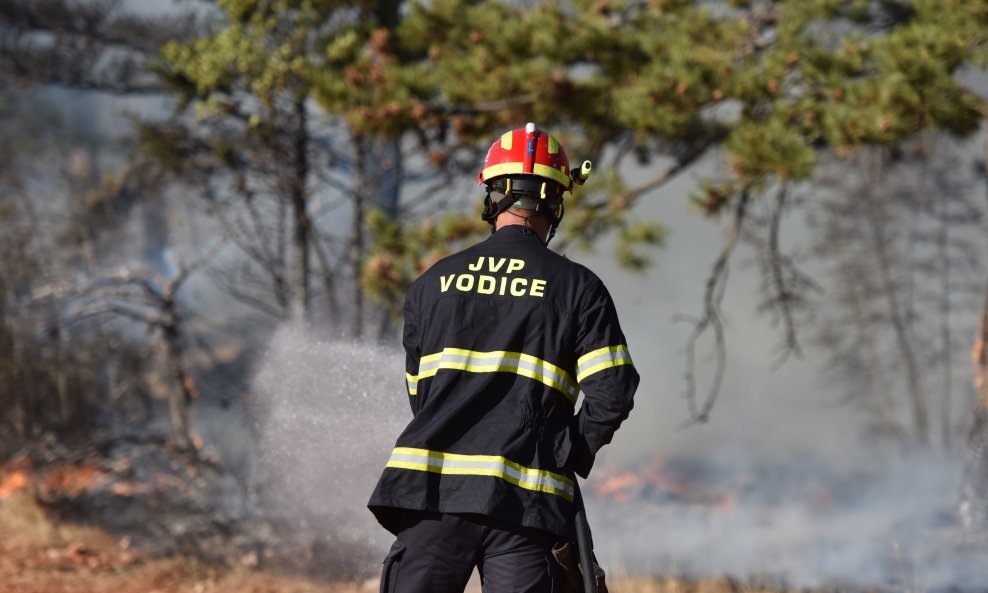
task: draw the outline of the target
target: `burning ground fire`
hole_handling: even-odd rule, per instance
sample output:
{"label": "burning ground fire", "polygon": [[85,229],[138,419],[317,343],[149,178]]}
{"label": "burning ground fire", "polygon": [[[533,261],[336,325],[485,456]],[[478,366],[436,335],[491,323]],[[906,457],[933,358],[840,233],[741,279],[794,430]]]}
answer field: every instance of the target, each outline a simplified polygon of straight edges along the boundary
{"label": "burning ground fire", "polygon": [[19,457],[0,468],[0,501],[29,490],[36,491],[40,498],[49,498],[54,495],[72,497],[87,491],[93,491],[105,487],[110,480],[110,475],[97,467],[87,464],[80,465],[60,464],[38,467],[25,457]]}
{"label": "burning ground fire", "polygon": [[[687,505],[706,508],[714,511],[734,508],[742,500],[751,501],[765,498],[755,473],[742,471],[722,472],[695,461],[685,460],[668,460],[660,455],[655,455],[638,469],[633,470],[616,466],[600,468],[592,481],[592,494],[597,500],[620,504],[644,501],[676,505]],[[820,510],[831,508],[835,503],[832,491],[819,478],[803,476],[785,479],[775,495],[801,499],[809,508]]]}
{"label": "burning ground fire", "polygon": [[[150,482],[144,480],[138,481],[126,477],[132,466],[132,461],[125,459],[114,460],[108,467],[92,462],[83,461],[71,462],[67,461],[39,464],[24,456],[17,456],[0,468],[0,502],[26,491],[34,492],[40,500],[48,500],[72,498],[85,494],[96,494],[108,492],[118,496],[127,497],[164,489],[184,490],[186,486],[184,479],[161,472],[154,472],[150,477]],[[195,472],[194,466],[189,465],[190,472]]]}

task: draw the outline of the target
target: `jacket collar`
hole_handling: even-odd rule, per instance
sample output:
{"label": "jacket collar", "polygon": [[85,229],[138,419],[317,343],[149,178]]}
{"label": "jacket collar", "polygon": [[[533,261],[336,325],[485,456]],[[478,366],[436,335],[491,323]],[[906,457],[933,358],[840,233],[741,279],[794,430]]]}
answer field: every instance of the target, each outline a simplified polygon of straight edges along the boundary
{"label": "jacket collar", "polygon": [[487,240],[495,242],[505,241],[530,240],[544,246],[543,242],[535,232],[523,225],[517,224],[503,227],[491,235]]}

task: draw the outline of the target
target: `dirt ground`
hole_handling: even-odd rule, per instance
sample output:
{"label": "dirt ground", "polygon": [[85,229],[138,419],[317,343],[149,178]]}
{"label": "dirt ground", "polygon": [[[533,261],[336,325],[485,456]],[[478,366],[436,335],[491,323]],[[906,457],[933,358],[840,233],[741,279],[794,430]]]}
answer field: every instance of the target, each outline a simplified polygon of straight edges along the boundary
{"label": "dirt ground", "polygon": [[248,567],[225,568],[207,565],[193,558],[181,557],[155,558],[133,547],[126,538],[118,539],[97,528],[56,522],[26,493],[0,500],[0,593],[349,593],[362,593],[376,590],[377,583],[317,583],[305,579],[256,571]]}
{"label": "dirt ground", "polygon": [[[54,521],[27,493],[0,499],[0,593],[372,593],[378,591],[378,581],[372,580],[362,583],[328,583],[256,570],[248,566],[234,568],[211,566],[189,557],[155,558],[137,549],[125,538],[119,539],[97,528]],[[770,589],[742,585],[726,579],[694,582],[671,578],[660,579],[624,577],[610,580],[610,592],[618,593],[770,593]],[[475,580],[468,589],[468,593],[480,593]]]}

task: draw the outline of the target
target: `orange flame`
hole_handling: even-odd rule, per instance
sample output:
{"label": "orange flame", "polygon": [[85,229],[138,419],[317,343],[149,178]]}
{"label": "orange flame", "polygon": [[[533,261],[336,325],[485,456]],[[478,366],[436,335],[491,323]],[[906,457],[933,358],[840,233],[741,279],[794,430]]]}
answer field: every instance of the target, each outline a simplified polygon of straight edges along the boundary
{"label": "orange flame", "polygon": [[69,466],[60,467],[48,472],[41,485],[42,492],[61,495],[74,496],[93,489],[103,484],[108,478],[107,474],[98,467],[91,465],[82,465],[77,467]]}
{"label": "orange flame", "polygon": [[0,477],[0,500],[6,499],[26,489],[30,481],[27,474],[24,470],[13,470],[8,473]]}

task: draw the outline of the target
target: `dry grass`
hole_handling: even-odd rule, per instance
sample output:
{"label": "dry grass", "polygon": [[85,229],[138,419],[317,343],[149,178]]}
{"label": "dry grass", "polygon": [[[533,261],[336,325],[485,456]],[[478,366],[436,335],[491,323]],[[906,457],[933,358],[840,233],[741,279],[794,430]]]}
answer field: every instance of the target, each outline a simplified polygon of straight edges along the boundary
{"label": "dry grass", "polygon": [[120,540],[97,528],[56,522],[25,491],[0,500],[0,593],[366,593],[369,589],[364,585],[316,583],[302,578],[264,573],[244,568],[227,569],[207,565],[195,559],[186,557],[154,558],[132,548],[126,539]]}
{"label": "dry grass", "polygon": [[640,577],[626,577],[615,579],[613,583],[609,583],[609,592],[614,593],[726,593],[740,590],[731,587],[732,583],[725,581],[712,581],[692,582],[673,578],[659,579]]}
{"label": "dry grass", "polygon": [[0,541],[24,549],[35,549],[68,544],[75,541],[88,541],[101,545],[115,542],[110,536],[101,530],[89,527],[55,522],[36,501],[33,496],[26,492],[20,492],[9,497],[0,500]]}
{"label": "dry grass", "polygon": [[615,580],[613,584],[609,584],[609,593],[787,593],[776,589],[769,589],[754,585],[744,585],[730,579],[711,579],[696,581],[675,578],[631,577],[623,577]]}
{"label": "dry grass", "polygon": [[[207,565],[193,558],[183,557],[154,558],[132,548],[126,540],[119,540],[98,528],[57,522],[38,505],[30,494],[23,492],[0,499],[0,593],[373,593],[379,585],[374,579],[365,583],[319,583],[304,578],[273,574],[244,567],[231,569]],[[676,578],[624,577],[613,578],[608,575],[610,593],[791,593],[725,579],[690,581]],[[480,593],[479,583],[474,579],[468,588],[468,593]]]}

